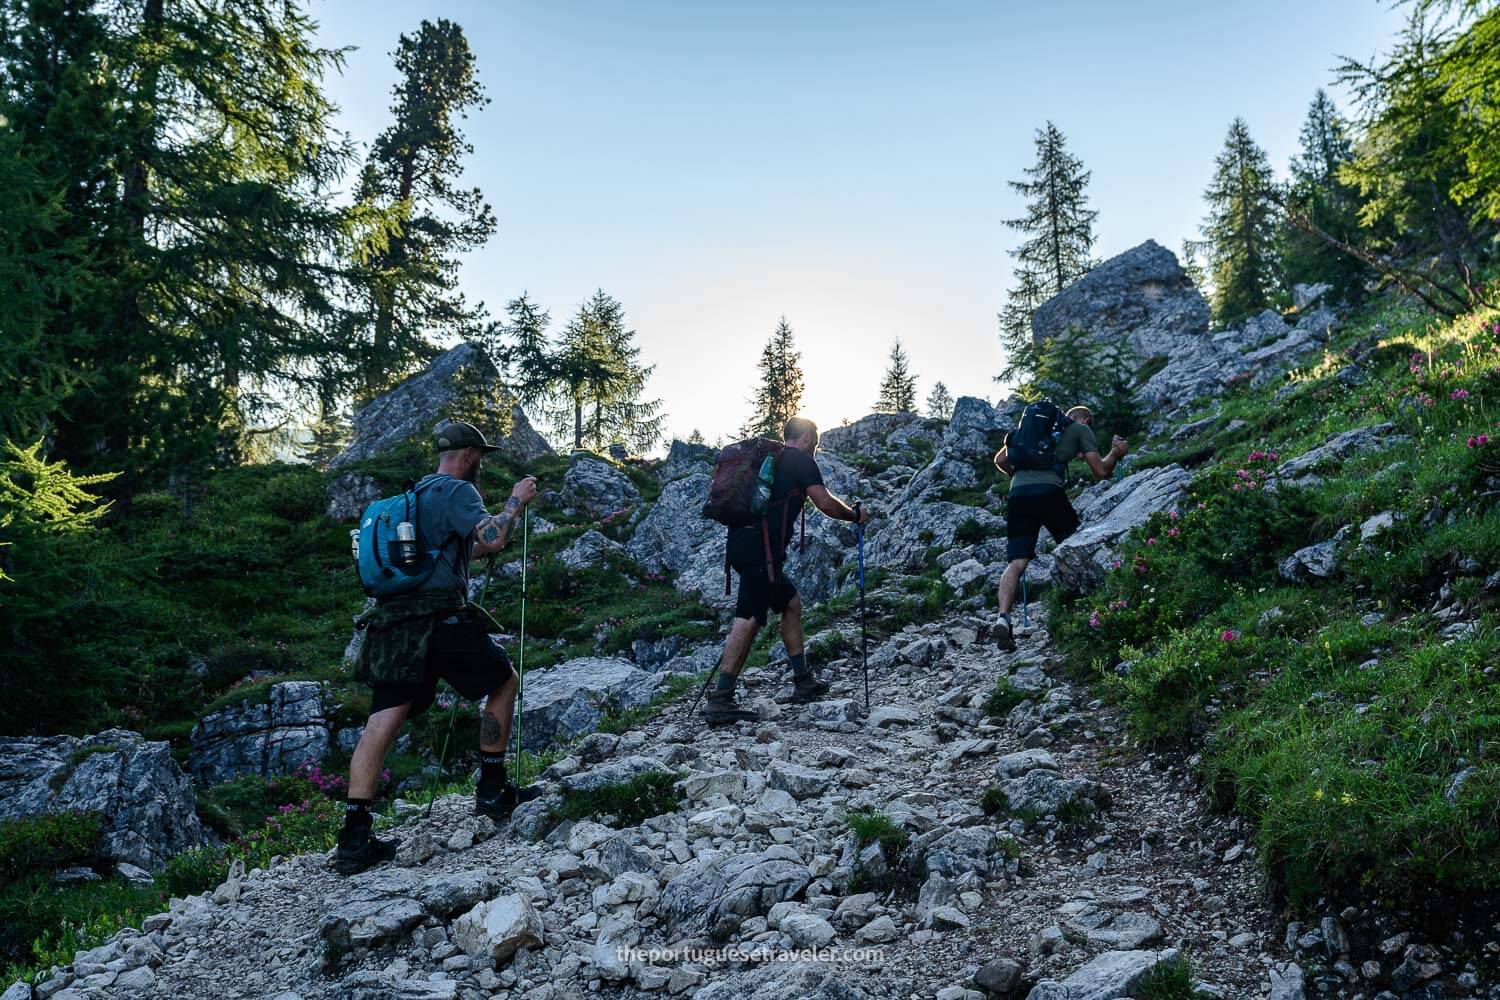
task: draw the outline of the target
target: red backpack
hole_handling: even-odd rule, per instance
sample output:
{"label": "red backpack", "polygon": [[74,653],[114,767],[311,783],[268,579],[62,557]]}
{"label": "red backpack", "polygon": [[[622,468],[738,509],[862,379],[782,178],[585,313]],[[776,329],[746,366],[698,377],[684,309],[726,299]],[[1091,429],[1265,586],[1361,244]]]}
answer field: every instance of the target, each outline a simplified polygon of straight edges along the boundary
{"label": "red backpack", "polygon": [[[770,494],[776,466],[785,448],[784,444],[765,438],[753,438],[726,446],[718,456],[709,488],[708,498],[701,515],[731,528],[747,526],[760,521],[769,580],[775,581],[774,560],[769,536]],[[798,509],[802,509],[805,494],[800,491],[777,502],[782,506],[782,540],[786,541],[791,500],[796,496]],[[730,593],[730,565],[726,548],[726,595]],[[805,508],[802,512],[802,537],[800,545],[805,545]]]}

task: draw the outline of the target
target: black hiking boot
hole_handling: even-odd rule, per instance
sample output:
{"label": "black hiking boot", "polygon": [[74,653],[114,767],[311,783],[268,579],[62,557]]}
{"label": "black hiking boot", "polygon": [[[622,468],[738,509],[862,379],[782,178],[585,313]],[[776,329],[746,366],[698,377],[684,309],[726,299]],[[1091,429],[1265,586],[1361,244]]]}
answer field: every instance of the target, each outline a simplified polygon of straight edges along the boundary
{"label": "black hiking boot", "polygon": [[721,696],[717,693],[712,693],[708,697],[701,715],[709,724],[718,725],[758,720],[758,714],[754,711],[741,708],[736,702],[732,693]]}
{"label": "black hiking boot", "polygon": [[334,856],[330,866],[335,872],[346,875],[353,875],[393,859],[400,844],[400,839],[383,840],[374,836],[370,824],[357,824],[343,827],[338,835]]}
{"label": "black hiking boot", "polygon": [[1017,648],[1010,619],[1007,614],[1001,614],[992,629],[991,636],[1000,650],[1007,652],[1014,652]]}
{"label": "black hiking boot", "polygon": [[519,804],[535,800],[544,793],[540,784],[519,787],[508,782],[493,791],[478,787],[475,796],[475,812],[489,817],[497,821],[507,819]]}
{"label": "black hiking boot", "polygon": [[829,693],[831,686],[829,682],[820,679],[810,670],[806,675],[793,675],[794,687],[792,698],[793,702],[800,703],[807,703],[820,700]]}

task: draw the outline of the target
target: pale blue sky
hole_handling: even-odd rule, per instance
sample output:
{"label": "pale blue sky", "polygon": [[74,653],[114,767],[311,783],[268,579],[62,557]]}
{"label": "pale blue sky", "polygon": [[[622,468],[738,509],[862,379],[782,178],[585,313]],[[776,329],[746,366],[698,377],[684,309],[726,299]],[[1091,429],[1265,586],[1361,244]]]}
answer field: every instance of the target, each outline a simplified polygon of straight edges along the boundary
{"label": "pale blue sky", "polygon": [[467,122],[474,150],[465,181],[481,186],[500,220],[497,238],[463,264],[463,288],[497,313],[524,289],[561,323],[599,286],[621,300],[647,360],[658,365],[650,390],[666,402],[668,433],[730,434],[744,419],[757,355],[783,313],[804,353],[805,413],[827,426],[868,413],[893,337],[903,338],[924,394],[940,378],[958,395],[998,396],[992,377],[1002,366],[994,319],[1008,285],[1016,236],[1001,224],[1020,208],[1007,184],[1034,160],[1033,131],[1051,118],[1090,169],[1100,257],[1153,238],[1176,251],[1202,218],[1201,194],[1231,118],[1240,114],[1283,172],[1309,101],[1342,54],[1366,58],[1388,44],[1403,14],[1373,0],[1264,0],[1244,4],[1144,2],[958,3],[493,3],[315,2],[322,44],[357,46],[329,88],[353,137],[366,144],[387,122],[396,38],[426,18],[449,17],[464,26],[492,103]]}

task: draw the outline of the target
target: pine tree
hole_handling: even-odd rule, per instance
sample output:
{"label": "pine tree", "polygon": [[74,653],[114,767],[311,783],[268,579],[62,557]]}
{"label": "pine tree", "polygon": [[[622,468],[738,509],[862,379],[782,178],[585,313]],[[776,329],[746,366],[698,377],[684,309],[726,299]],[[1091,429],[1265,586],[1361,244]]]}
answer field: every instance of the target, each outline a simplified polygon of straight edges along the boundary
{"label": "pine tree", "polygon": [[414,36],[401,35],[394,57],[401,79],[394,89],[393,123],[375,141],[359,181],[358,200],[366,224],[358,250],[367,306],[358,321],[370,329],[363,360],[365,393],[373,394],[401,378],[434,352],[428,335],[469,338],[485,333],[487,322],[484,305],[470,306],[456,287],[460,255],[481,247],[497,229],[495,216],[478,188],[461,188],[455,183],[462,170],[462,160],[474,150],[460,129],[460,118],[489,102],[476,78],[475,57],[460,26],[445,19],[422,22]]}
{"label": "pine tree", "polygon": [[1086,190],[1091,174],[1080,161],[1066,150],[1065,137],[1050,120],[1035,134],[1036,163],[1023,171],[1029,179],[1009,182],[1011,188],[1026,199],[1026,214],[1004,224],[1028,237],[1011,254],[1016,260],[1012,290],[999,319],[1006,366],[996,381],[1008,382],[1026,379],[1036,370],[1038,355],[1031,328],[1031,319],[1035,309],[1087,272],[1092,265],[1093,225],[1098,213],[1088,208]]}
{"label": "pine tree", "polygon": [[53,439],[55,453],[78,469],[128,468],[122,489],[144,474],[234,458],[247,431],[264,429],[306,396],[338,382],[338,253],[348,222],[331,197],[350,148],[331,128],[332,105],[321,94],[321,77],[340,57],[311,45],[312,24],[293,2],[249,0],[232,5],[190,5],[182,0],[81,4],[64,0],[5,0],[0,35],[0,111],[22,139],[21,157],[43,165],[44,183],[57,193],[56,248],[81,235],[88,243],[88,289],[79,289],[49,321],[49,339],[65,347],[77,380],[56,409]]}
{"label": "pine tree", "polygon": [[1215,317],[1221,324],[1231,323],[1267,307],[1278,285],[1275,206],[1272,198],[1274,179],[1266,153],[1254,142],[1244,121],[1237,117],[1230,127],[1223,150],[1216,159],[1214,175],[1205,193],[1209,213],[1201,227],[1205,243],[1213,289],[1212,305]]}
{"label": "pine tree", "polygon": [[780,439],[786,421],[799,411],[804,389],[803,373],[800,366],[801,354],[795,348],[792,330],[783,316],[764,348],[758,365],[760,377],[752,399],[753,415],[742,435],[746,437],[759,436]]}
{"label": "pine tree", "polygon": [[617,438],[640,452],[649,449],[659,439],[664,418],[659,400],[644,399],[645,385],[655,366],[641,366],[633,332],[625,326],[623,306],[600,289],[565,327],[552,360],[554,390],[548,412],[558,437],[571,437],[573,447],[601,450]]}
{"label": "pine tree", "polygon": [[556,378],[547,332],[551,316],[523,294],[506,305],[510,321],[504,329],[505,338],[496,361],[500,363],[519,402],[527,407],[542,402],[554,386]]}
{"label": "pine tree", "polygon": [[927,398],[926,404],[928,416],[947,421],[952,415],[954,404],[954,399],[944,383],[938,380],[934,385]]}
{"label": "pine tree", "polygon": [[889,363],[881,383],[879,395],[874,407],[875,412],[894,413],[907,413],[915,411],[916,399],[916,376],[909,371],[909,360],[898,337],[894,342],[889,357]]}
{"label": "pine tree", "polygon": [[[1343,170],[1354,156],[1347,123],[1321,87],[1316,93],[1300,134],[1301,152],[1291,160],[1291,182],[1286,197],[1288,205],[1306,215],[1315,225],[1345,242],[1358,237],[1358,193],[1341,179]],[[1370,270],[1355,257],[1338,251],[1289,221],[1282,222],[1279,254],[1286,284],[1324,282],[1333,286],[1335,297],[1354,299],[1360,295]]]}

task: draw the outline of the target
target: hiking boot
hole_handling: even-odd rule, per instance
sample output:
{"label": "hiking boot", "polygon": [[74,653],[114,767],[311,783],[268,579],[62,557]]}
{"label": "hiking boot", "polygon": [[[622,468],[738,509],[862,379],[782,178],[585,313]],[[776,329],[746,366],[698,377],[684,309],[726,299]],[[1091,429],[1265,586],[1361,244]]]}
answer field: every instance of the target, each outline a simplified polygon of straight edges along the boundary
{"label": "hiking boot", "polygon": [[739,707],[732,694],[722,696],[715,694],[710,694],[701,715],[709,724],[729,724],[747,721],[756,721],[758,717],[757,712]]}
{"label": "hiking boot", "polygon": [[509,817],[519,804],[535,800],[543,794],[542,786],[538,784],[522,787],[507,782],[492,792],[483,788],[476,789],[475,800],[475,812],[497,820],[503,820]]}
{"label": "hiking boot", "polygon": [[346,875],[353,875],[393,859],[400,844],[400,839],[383,840],[374,836],[368,824],[346,826],[339,831],[334,857],[330,866],[336,872]]}
{"label": "hiking boot", "polygon": [[1009,615],[1002,614],[994,624],[991,636],[1000,650],[1013,653],[1017,648]]}
{"label": "hiking boot", "polygon": [[828,682],[820,679],[810,670],[807,674],[793,677],[794,685],[792,700],[797,703],[806,703],[819,700],[829,693],[831,686]]}

